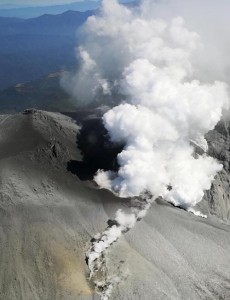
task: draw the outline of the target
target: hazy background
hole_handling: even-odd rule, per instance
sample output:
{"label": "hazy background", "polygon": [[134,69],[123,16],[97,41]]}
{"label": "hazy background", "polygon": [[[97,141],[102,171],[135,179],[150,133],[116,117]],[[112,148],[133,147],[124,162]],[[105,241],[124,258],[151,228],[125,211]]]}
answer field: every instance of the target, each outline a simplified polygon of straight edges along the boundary
{"label": "hazy background", "polygon": [[[60,90],[59,81],[62,71],[78,68],[79,63],[76,57],[76,50],[80,42],[78,33],[79,29],[89,16],[95,13],[99,5],[99,1],[78,1],[72,2],[68,0],[52,1],[39,0],[35,1],[5,1],[0,1],[0,111],[17,111],[32,105],[44,109],[51,109],[45,104],[51,99],[53,103],[58,103],[56,95],[61,95],[64,100],[63,91]],[[149,15],[153,15],[168,20],[176,16],[184,17],[186,26],[191,30],[196,32],[201,36],[202,46],[195,57],[194,66],[200,70],[202,67],[202,72],[196,72],[196,78],[212,82],[217,79],[230,83],[230,71],[229,54],[230,41],[228,29],[230,2],[226,0],[221,0],[221,6],[217,0],[190,1],[172,0],[162,0],[160,1],[150,1]],[[50,73],[56,74],[51,76]],[[123,2],[131,2],[129,0]]]}
{"label": "hazy background", "polygon": [[[97,9],[100,4],[100,0],[80,0],[76,1],[66,0],[51,0],[47,1],[43,0],[29,1],[19,1],[11,0],[13,1],[8,1],[2,0],[4,1],[0,1],[0,16],[11,17],[17,17],[28,18],[38,16],[44,14],[57,14],[69,10],[85,11],[88,10]],[[121,0],[122,3],[126,3],[133,2],[133,0]]]}
{"label": "hazy background", "polygon": [[[17,1],[13,0],[9,0],[7,1],[3,0],[1,1],[0,2],[0,6],[5,6],[5,7],[9,6],[13,7],[28,6],[38,6],[42,5],[45,6],[51,5],[66,4],[71,3],[74,1],[68,0],[27,0]],[[79,0],[75,2],[86,2],[83,0]],[[98,0],[93,0],[96,2],[98,2]]]}

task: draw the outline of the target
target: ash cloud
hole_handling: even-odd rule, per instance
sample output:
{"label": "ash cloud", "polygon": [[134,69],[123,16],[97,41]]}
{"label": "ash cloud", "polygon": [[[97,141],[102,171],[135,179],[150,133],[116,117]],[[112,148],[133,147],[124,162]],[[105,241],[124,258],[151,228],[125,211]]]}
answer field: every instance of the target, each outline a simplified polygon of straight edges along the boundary
{"label": "ash cloud", "polygon": [[[121,197],[132,197],[141,195],[148,191],[156,198],[162,197],[176,205],[189,209],[201,201],[205,190],[210,189],[212,180],[222,167],[217,161],[206,155],[208,146],[204,137],[207,132],[213,129],[229,105],[228,86],[224,81],[228,82],[227,70],[224,64],[217,62],[224,48],[221,37],[217,37],[218,29],[213,32],[220,44],[211,43],[212,19],[204,10],[206,5],[212,11],[217,5],[217,1],[193,1],[186,4],[180,0],[164,1],[142,1],[138,7],[128,8],[120,4],[115,0],[104,0],[98,15],[88,18],[83,30],[85,38],[79,52],[82,61],[80,71],[68,81],[67,88],[73,96],[80,96],[83,102],[93,101],[100,94],[109,95],[112,99],[116,93],[121,101],[103,116],[104,125],[114,143],[122,143],[126,146],[118,156],[119,169],[117,173],[99,170],[94,180],[102,187],[109,188]],[[203,149],[204,155],[195,156],[193,144]]]}

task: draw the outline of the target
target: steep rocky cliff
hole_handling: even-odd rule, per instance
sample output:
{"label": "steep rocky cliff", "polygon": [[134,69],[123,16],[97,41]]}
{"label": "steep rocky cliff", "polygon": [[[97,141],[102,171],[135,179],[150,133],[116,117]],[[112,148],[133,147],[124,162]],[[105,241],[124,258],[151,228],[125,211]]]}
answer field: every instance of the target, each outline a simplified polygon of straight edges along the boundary
{"label": "steep rocky cliff", "polygon": [[207,191],[203,202],[207,201],[207,204],[205,206],[206,211],[211,214],[216,216],[228,224],[230,220],[230,156],[230,122],[222,121],[217,125],[215,129],[207,134],[206,138],[208,142],[209,148],[208,154],[214,157],[220,161],[223,166],[223,170],[217,175],[215,180],[212,185],[211,191]]}

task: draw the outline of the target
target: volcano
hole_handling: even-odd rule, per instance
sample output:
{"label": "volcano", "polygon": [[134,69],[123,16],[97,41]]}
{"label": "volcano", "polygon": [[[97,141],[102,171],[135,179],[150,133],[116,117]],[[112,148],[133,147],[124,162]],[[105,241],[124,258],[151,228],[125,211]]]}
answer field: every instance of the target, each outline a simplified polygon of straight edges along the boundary
{"label": "volcano", "polygon": [[[116,211],[121,209],[129,214],[132,199],[121,199],[113,193],[98,187],[93,180],[94,172],[98,169],[117,170],[116,155],[122,150],[122,145],[114,145],[109,141],[105,130],[101,122],[102,108],[92,110],[82,110],[75,113],[64,114],[41,111],[29,111],[13,115],[1,115],[0,120],[0,180],[1,184],[0,195],[0,254],[1,258],[0,279],[0,299],[9,300],[28,299],[47,300],[53,299],[78,300],[100,299],[93,283],[89,278],[89,271],[84,258],[94,236],[112,226]],[[222,121],[217,127],[206,136],[209,146],[209,154],[217,159],[223,164],[224,168],[216,177],[211,189],[199,204],[199,209],[208,219],[198,217],[159,198],[153,203],[146,216],[118,240],[111,245],[104,260],[106,272],[97,275],[108,287],[115,273],[117,281],[116,286],[111,292],[110,299],[134,300],[167,299],[230,299],[230,271],[229,184],[230,180],[229,167],[230,123]]]}

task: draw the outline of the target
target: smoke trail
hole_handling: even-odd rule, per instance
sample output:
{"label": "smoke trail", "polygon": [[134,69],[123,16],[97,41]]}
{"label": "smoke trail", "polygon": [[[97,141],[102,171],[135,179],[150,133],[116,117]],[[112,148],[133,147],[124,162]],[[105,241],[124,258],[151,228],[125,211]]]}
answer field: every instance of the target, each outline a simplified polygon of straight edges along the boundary
{"label": "smoke trail", "polygon": [[145,216],[151,205],[152,200],[150,195],[145,194],[144,196],[140,198],[132,199],[132,205],[130,213],[126,213],[119,209],[116,214],[115,220],[109,220],[107,229],[102,233],[97,234],[91,241],[91,245],[86,254],[86,258],[85,259],[89,269],[90,273],[90,278],[95,283],[96,291],[100,294],[101,300],[108,300],[111,294],[113,289],[122,279],[119,271],[112,276],[107,274],[106,258],[107,252],[110,246],[116,242],[121,236],[135,226],[136,222],[141,220]]}

